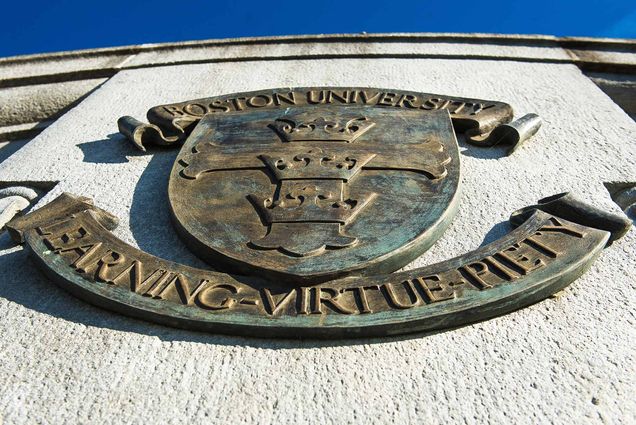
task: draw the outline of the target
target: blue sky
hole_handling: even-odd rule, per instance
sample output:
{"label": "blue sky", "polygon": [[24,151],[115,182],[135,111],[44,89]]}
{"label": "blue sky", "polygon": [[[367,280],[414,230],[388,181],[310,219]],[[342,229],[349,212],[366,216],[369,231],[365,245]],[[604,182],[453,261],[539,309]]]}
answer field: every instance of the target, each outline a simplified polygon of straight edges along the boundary
{"label": "blue sky", "polygon": [[343,33],[367,32],[372,33],[397,32],[463,32],[541,34],[573,36],[636,38],[636,0],[574,1],[567,0],[419,1],[343,1],[271,1],[174,0],[136,1],[132,0],[90,1],[61,0],[53,1],[31,0],[9,0],[2,5],[3,18],[0,27],[0,56],[135,44],[216,38],[295,34]]}

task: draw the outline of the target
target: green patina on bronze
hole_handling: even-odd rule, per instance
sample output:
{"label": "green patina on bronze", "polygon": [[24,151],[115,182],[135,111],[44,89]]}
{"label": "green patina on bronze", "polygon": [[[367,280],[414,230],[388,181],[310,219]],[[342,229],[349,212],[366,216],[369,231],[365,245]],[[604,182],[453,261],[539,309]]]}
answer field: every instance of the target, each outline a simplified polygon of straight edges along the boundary
{"label": "green patina on bronze", "polygon": [[170,146],[183,142],[201,119],[208,114],[219,114],[271,109],[282,109],[306,106],[358,106],[399,110],[415,110],[424,114],[431,111],[447,111],[451,116],[455,131],[465,133],[470,136],[485,136],[498,126],[510,122],[513,116],[512,106],[503,102],[393,89],[362,87],[298,87],[294,88],[278,88],[228,94],[155,106],[149,109],[147,113],[148,125],[130,116],[123,116],[118,121],[119,130],[138,148],[145,151],[148,145]]}
{"label": "green patina on bronze", "polygon": [[170,176],[169,201],[177,229],[194,252],[210,263],[235,273],[251,274],[298,283],[314,283],[352,274],[367,275],[392,272],[416,258],[439,238],[454,216],[459,196],[459,152],[448,111],[427,112],[351,106],[316,106],[222,114],[207,114],[200,122],[183,146]]}
{"label": "green patina on bronze", "polygon": [[48,276],[68,291],[94,304],[129,315],[173,326],[216,332],[258,336],[327,338],[388,335],[453,327],[494,317],[534,303],[562,289],[587,270],[609,240],[619,237],[630,225],[623,217],[600,213],[566,195],[545,199],[545,210],[574,211],[574,217],[595,227],[578,224],[540,210],[541,204],[513,215],[514,223],[526,218],[514,231],[499,240],[456,258],[414,270],[386,275],[340,279],[311,286],[281,284],[252,277],[224,274],[189,267],[159,259],[126,244],[109,232],[117,223],[113,216],[93,206],[89,200],[65,194],[46,206],[11,223],[8,228],[15,240],[26,243],[32,256]]}
{"label": "green patina on bronze", "polygon": [[170,176],[169,193],[170,206],[176,229],[193,252],[215,267],[238,274],[254,274],[297,284],[312,284],[350,275],[364,276],[395,271],[419,256],[439,238],[454,216],[459,198],[459,155],[455,131],[478,137],[512,120],[512,108],[506,103],[392,89],[349,87],[303,87],[271,89],[215,96],[153,107],[148,112],[149,125],[130,117],[121,117],[118,122],[119,130],[140,149],[145,150],[147,145],[183,145]]}
{"label": "green patina on bronze", "polygon": [[389,335],[454,327],[494,317],[532,304],[564,288],[589,267],[605,245],[621,237],[631,225],[628,219],[593,208],[565,193],[512,213],[511,222],[516,229],[501,239],[460,257],[406,272],[390,273],[416,258],[440,236],[455,214],[459,194],[459,153],[454,131],[465,131],[472,140],[486,146],[504,143],[516,148],[539,128],[540,120],[531,114],[510,124],[512,109],[505,103],[382,89],[336,88],[300,88],[241,93],[154,107],[149,112],[150,125],[122,116],[118,127],[141,150],[146,144],[169,145],[185,141],[170,175],[169,200],[176,228],[193,251],[223,273],[168,262],[127,245],[108,231],[116,227],[117,218],[94,206],[89,199],[64,194],[47,205],[6,225],[14,240],[25,243],[44,272],[68,291],[94,304],[137,317],[184,328],[256,336],[328,338]]}

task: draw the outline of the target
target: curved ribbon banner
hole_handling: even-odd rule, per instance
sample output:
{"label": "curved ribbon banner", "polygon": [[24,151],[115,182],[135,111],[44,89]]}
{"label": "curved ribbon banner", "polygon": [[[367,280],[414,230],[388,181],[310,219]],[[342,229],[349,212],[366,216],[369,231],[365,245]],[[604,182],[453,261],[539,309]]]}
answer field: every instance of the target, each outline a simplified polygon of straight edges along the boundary
{"label": "curved ribbon banner", "polygon": [[299,106],[316,105],[351,106],[374,106],[418,110],[424,114],[431,111],[447,110],[451,116],[455,130],[471,135],[479,135],[488,133],[499,125],[511,122],[513,114],[512,107],[506,103],[481,99],[475,99],[381,88],[341,87],[302,87],[298,88],[281,88],[229,94],[157,106],[148,110],[147,115],[148,125],[133,117],[125,116],[118,119],[118,130],[139,149],[145,152],[148,145],[166,146],[177,145],[185,140],[192,130],[205,114],[238,113],[258,109],[285,109]]}
{"label": "curved ribbon banner", "polygon": [[610,239],[610,231],[578,224],[536,209],[532,212],[522,211],[526,220],[506,236],[490,244],[456,258],[410,271],[372,277],[351,277],[306,287],[292,287],[252,277],[231,275],[194,268],[160,259],[130,246],[118,239],[110,232],[116,225],[116,219],[84,198],[63,194],[51,203],[7,225],[15,241],[26,243],[34,260],[49,277],[69,292],[93,304],[128,315],[176,327],[223,333],[270,337],[303,337],[326,338],[379,336],[454,327],[495,317],[535,303],[560,290],[577,278],[589,267]]}

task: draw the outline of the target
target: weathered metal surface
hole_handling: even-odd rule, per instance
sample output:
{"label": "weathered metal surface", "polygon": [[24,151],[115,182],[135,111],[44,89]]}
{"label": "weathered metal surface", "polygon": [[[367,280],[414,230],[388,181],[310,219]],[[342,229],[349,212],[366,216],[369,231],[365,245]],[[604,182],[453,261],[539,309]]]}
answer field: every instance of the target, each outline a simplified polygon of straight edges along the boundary
{"label": "weathered metal surface", "polygon": [[196,125],[204,115],[268,109],[285,109],[308,105],[327,106],[366,106],[404,110],[417,110],[423,113],[431,111],[447,110],[452,118],[455,130],[473,135],[485,134],[501,124],[511,121],[513,114],[512,107],[506,103],[480,99],[474,99],[390,89],[350,87],[306,87],[304,88],[281,88],[238,93],[157,106],[150,109],[147,113],[149,124],[145,124],[132,117],[127,116],[121,117],[118,121],[119,130],[138,148],[145,151],[147,145],[172,145],[184,141]]}
{"label": "weathered metal surface", "polygon": [[[494,317],[534,303],[562,289],[584,272],[608,242],[611,233],[595,227],[606,227],[605,223],[596,221],[585,226],[536,209],[514,216],[527,218],[515,230],[497,241],[454,259],[406,272],[377,276],[340,279],[312,286],[296,287],[249,277],[211,272],[164,261],[125,244],[108,231],[116,222],[113,216],[95,207],[87,199],[65,194],[41,209],[12,221],[8,227],[16,241],[24,241],[35,260],[46,274],[68,291],[94,304],[133,316],[173,326],[217,332],[260,336],[329,338],[388,335],[453,327]],[[585,215],[575,214],[571,217],[564,207],[563,212],[567,218],[588,220]],[[613,218],[596,216],[599,221]],[[561,196],[566,204],[570,198]]]}
{"label": "weathered metal surface", "polygon": [[374,107],[310,106],[283,110],[275,109],[223,114],[208,114],[201,121],[183,146],[170,176],[169,199],[176,227],[193,251],[209,263],[240,274],[253,274],[298,283],[319,282],[350,274],[365,275],[392,272],[416,258],[438,238],[453,218],[459,197],[459,153],[448,112],[444,110],[426,113]]}
{"label": "weathered metal surface", "polygon": [[37,192],[32,188],[21,186],[11,186],[0,189],[0,232],[4,231],[5,225],[15,217],[19,215],[30,206],[32,201],[38,196]]}
{"label": "weathered metal surface", "polygon": [[510,123],[501,124],[490,132],[489,134],[470,137],[467,138],[468,142],[476,146],[487,147],[495,146],[500,144],[508,146],[507,155],[511,155],[515,151],[526,141],[536,134],[542,125],[542,120],[537,114],[531,113],[525,115],[518,119]]}
{"label": "weathered metal surface", "polygon": [[536,205],[529,206],[516,211],[511,215],[510,220],[512,224],[519,224],[525,221],[534,211],[539,210],[562,217],[567,217],[571,220],[583,225],[593,227],[610,232],[608,243],[611,243],[623,237],[629,230],[632,224],[628,217],[624,215],[619,215],[605,211],[587,204],[570,193],[562,193],[541,199]]}

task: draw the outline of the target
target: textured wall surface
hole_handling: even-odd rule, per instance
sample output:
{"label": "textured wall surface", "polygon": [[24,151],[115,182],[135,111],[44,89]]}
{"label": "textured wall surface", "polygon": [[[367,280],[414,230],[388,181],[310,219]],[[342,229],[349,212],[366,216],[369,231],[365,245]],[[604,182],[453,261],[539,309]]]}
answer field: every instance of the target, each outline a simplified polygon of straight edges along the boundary
{"label": "textured wall surface", "polygon": [[[411,335],[398,338],[327,342],[249,339],[189,332],[142,322],[93,307],[61,291],[37,271],[21,247],[13,247],[6,234],[0,235],[0,414],[3,424],[52,423],[408,423],[628,423],[636,414],[635,392],[636,230],[632,229],[622,240],[605,250],[591,269],[560,295],[498,319],[430,335]],[[611,181],[636,181],[636,123],[574,65],[513,61],[422,59],[334,59],[326,60],[289,60],[183,65],[121,71],[0,165],[0,181],[60,181],[40,202],[40,206],[65,191],[95,198],[96,204],[121,218],[116,235],[153,255],[205,268],[181,243],[170,224],[166,192],[168,173],[178,150],[135,151],[117,132],[116,119],[123,114],[143,118],[149,106],[211,95],[273,87],[323,85],[384,87],[505,101],[513,105],[518,116],[531,111],[542,115],[545,124],[536,137],[508,158],[501,149],[482,150],[460,141],[463,197],[457,217],[443,237],[412,266],[428,264],[458,255],[507,233],[509,212],[561,191],[574,191],[595,206],[619,212],[601,183]]]}

